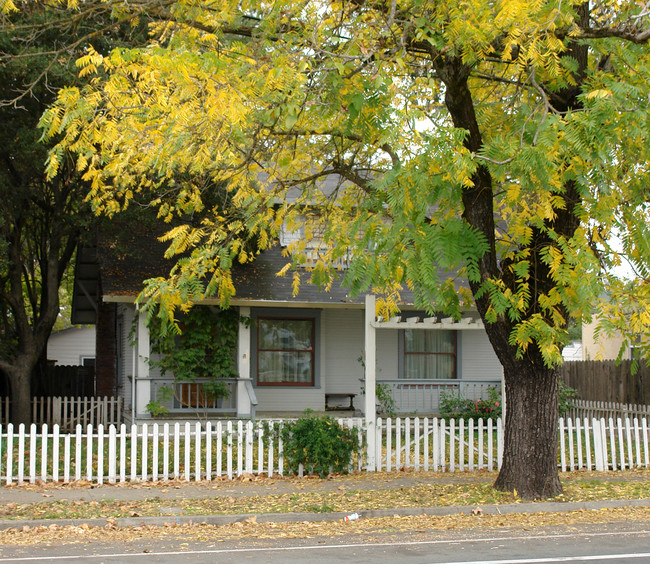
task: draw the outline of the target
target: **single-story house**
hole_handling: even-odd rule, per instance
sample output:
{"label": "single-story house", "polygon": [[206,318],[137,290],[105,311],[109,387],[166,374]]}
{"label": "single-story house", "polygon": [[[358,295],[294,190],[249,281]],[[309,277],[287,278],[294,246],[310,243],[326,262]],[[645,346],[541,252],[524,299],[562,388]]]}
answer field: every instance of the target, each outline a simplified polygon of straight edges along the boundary
{"label": "single-story house", "polygon": [[[287,260],[282,254],[283,240],[248,265],[236,265],[232,271],[236,294],[230,305],[251,322],[240,324],[236,360],[238,378],[229,382],[230,396],[218,402],[209,402],[193,382],[176,383],[149,361],[152,357],[149,331],[135,303],[146,279],[168,274],[170,265],[162,256],[165,247],[145,223],[119,230],[116,236],[99,235],[95,241],[80,246],[77,258],[72,313],[73,323],[95,324],[97,332],[96,381],[98,395],[114,395],[123,397],[125,417],[138,423],[152,419],[150,401],[161,399],[160,389],[172,388],[173,394],[162,399],[168,417],[211,417],[292,416],[309,409],[319,412],[334,408],[351,414],[368,411],[364,391],[364,374],[370,383],[373,376],[393,398],[397,413],[436,413],[441,393],[460,390],[467,397],[478,397],[491,385],[501,385],[502,370],[476,312],[469,312],[459,322],[439,317],[429,318],[409,305],[409,295],[405,293],[401,317],[384,320],[376,318],[374,296],[351,296],[338,280],[327,293],[305,282],[294,297],[291,276],[276,276]],[[218,309],[216,301],[207,300],[197,306]]]}
{"label": "single-story house", "polygon": [[47,360],[58,366],[64,365],[71,366],[94,366],[95,360],[96,332],[94,326],[72,326],[51,334],[48,340],[47,347]]}

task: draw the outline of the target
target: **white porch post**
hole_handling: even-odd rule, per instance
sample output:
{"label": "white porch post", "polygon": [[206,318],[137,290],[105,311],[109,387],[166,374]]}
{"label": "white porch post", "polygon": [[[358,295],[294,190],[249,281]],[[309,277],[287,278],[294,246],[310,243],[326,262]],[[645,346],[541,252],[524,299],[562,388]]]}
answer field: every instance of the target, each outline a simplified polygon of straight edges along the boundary
{"label": "white porch post", "polygon": [[[237,384],[237,417],[251,417],[251,403],[246,386],[246,381],[250,379],[251,331],[250,324],[240,322],[238,333],[238,370],[239,378]],[[239,313],[241,317],[250,319],[251,312],[250,307],[240,307]]]}
{"label": "white porch post", "polygon": [[136,381],[135,397],[136,415],[139,416],[147,413],[146,406],[151,400],[151,383],[149,379],[150,334],[145,322],[147,316],[136,309],[137,322],[136,345],[135,349],[136,359],[135,365],[136,369],[135,377]]}
{"label": "white porch post", "polygon": [[365,345],[364,349],[365,357],[365,418],[367,445],[367,471],[375,471],[376,467],[376,340],[374,323],[376,318],[376,311],[375,296],[371,294],[367,294],[365,300]]}

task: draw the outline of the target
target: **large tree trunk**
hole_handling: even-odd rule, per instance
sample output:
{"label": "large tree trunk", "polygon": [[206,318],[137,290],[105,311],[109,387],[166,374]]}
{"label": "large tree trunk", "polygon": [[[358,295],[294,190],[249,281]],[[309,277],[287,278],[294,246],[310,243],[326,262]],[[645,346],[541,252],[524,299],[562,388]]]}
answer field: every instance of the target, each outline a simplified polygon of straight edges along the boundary
{"label": "large tree trunk", "polygon": [[516,361],[504,366],[506,406],[505,437],[502,466],[494,488],[506,491],[516,490],[518,495],[525,499],[537,499],[555,496],[561,493],[562,487],[559,478],[557,461],[558,433],[558,374],[557,369],[527,361]]}
{"label": "large tree trunk", "polygon": [[8,373],[11,389],[11,422],[16,426],[22,423],[28,426],[32,421],[31,398],[31,379],[34,368],[33,364],[26,360],[20,360],[15,363],[13,369]]}

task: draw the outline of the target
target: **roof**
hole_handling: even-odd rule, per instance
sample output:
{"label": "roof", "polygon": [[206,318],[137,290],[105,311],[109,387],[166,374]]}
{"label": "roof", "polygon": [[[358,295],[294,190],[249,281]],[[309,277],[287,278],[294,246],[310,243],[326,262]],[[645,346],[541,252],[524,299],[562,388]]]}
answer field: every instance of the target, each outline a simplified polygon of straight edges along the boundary
{"label": "roof", "polygon": [[[151,278],[168,276],[175,261],[163,258],[168,244],[160,241],[158,237],[168,229],[170,225],[145,221],[127,222],[113,220],[100,231],[94,241],[87,241],[79,247],[76,266],[72,313],[72,322],[83,324],[95,323],[98,300],[133,302],[144,288],[144,281]],[[276,275],[289,260],[282,255],[282,248],[277,244],[270,249],[263,252],[251,263],[233,265],[232,274],[236,293],[233,302],[239,306],[249,302],[259,306],[261,302],[283,302],[294,306],[303,305],[363,305],[364,295],[353,297],[342,284],[342,276],[336,277],[328,293],[308,282],[309,272],[301,272],[302,282],[298,295],[293,296],[292,273],[282,276]],[[412,303],[412,295],[404,293],[404,304]]]}

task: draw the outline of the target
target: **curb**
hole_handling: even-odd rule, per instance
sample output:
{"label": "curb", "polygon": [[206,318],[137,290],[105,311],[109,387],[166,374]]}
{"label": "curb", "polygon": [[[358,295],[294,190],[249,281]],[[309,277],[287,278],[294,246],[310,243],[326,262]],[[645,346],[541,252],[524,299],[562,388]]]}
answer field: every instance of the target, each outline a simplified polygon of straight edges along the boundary
{"label": "curb", "polygon": [[[55,526],[58,527],[73,526],[105,527],[110,525],[120,527],[162,527],[172,525],[205,524],[219,526],[243,522],[255,517],[256,523],[280,523],[342,521],[349,512],[318,513],[278,513],[258,514],[254,513],[225,515],[193,515],[137,517],[77,519],[47,519],[0,521],[0,530]],[[577,511],[587,511],[626,507],[650,507],[650,499],[620,500],[573,502],[545,502],[480,506],[483,515],[529,513],[557,513]],[[398,516],[443,516],[463,514],[471,514],[477,506],[448,506],[450,507],[399,508],[375,510],[357,510],[361,518],[374,518]]]}

